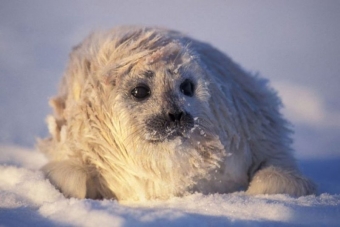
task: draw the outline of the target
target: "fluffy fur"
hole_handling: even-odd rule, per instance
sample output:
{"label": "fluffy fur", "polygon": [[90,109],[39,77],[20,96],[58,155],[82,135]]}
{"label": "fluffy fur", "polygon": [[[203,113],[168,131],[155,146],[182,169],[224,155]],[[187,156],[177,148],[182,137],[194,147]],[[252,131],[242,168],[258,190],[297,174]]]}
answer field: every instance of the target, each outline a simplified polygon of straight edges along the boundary
{"label": "fluffy fur", "polygon": [[[296,197],[313,193],[315,189],[313,183],[300,175],[292,154],[290,132],[288,125],[279,112],[280,102],[275,92],[267,86],[266,80],[250,75],[244,71],[226,56],[208,44],[197,41],[177,32],[156,28],[122,27],[106,32],[98,32],[91,35],[81,44],[73,49],[68,67],[62,81],[59,94],[50,100],[55,115],[48,117],[48,126],[51,136],[39,142],[39,147],[51,160],[42,170],[50,181],[68,197],[87,198],[114,198],[120,200],[133,200],[166,199],[172,196],[179,196],[196,191],[204,193],[226,193],[244,189],[249,194],[265,194],[286,193]],[[133,92],[146,95],[141,99],[133,96]]]}

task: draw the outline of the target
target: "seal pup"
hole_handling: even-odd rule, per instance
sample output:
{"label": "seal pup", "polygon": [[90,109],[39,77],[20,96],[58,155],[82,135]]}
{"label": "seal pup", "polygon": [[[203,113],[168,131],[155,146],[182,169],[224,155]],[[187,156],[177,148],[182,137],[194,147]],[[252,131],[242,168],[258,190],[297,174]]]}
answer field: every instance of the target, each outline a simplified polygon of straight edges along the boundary
{"label": "seal pup", "polygon": [[300,174],[292,154],[291,142],[289,125],[279,112],[281,103],[275,92],[267,85],[267,81],[246,72],[225,55],[210,45],[193,39],[175,31],[150,27],[120,27],[113,30],[93,33],[72,51],[66,72],[63,77],[58,95],[49,101],[55,112],[47,120],[50,137],[39,141],[38,147],[51,160],[42,169],[47,178],[67,197],[100,199],[105,198],[113,198],[121,201],[132,200],[167,199],[173,196],[181,196],[191,192],[212,193],[227,193],[244,189],[248,195],[285,193],[294,196],[308,195],[315,192],[314,184]]}

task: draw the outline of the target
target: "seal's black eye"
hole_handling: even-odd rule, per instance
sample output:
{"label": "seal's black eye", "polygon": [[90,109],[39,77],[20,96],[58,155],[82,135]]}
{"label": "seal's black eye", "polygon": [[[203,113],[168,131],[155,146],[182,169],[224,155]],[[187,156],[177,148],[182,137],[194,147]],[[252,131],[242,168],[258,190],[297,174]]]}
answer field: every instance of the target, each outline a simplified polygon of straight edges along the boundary
{"label": "seal's black eye", "polygon": [[186,79],[180,86],[180,90],[184,95],[192,97],[194,93],[194,85],[192,81],[188,79]]}
{"label": "seal's black eye", "polygon": [[141,100],[146,98],[150,96],[151,92],[149,87],[147,85],[143,84],[139,84],[139,85],[131,90],[131,95],[135,97],[136,99]]}

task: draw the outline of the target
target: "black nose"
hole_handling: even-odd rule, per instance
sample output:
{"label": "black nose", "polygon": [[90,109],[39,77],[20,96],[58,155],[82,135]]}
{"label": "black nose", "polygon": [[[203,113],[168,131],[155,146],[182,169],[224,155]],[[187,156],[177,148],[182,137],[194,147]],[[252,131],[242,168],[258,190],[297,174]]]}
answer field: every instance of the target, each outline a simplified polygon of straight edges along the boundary
{"label": "black nose", "polygon": [[168,113],[169,119],[169,120],[173,122],[177,122],[181,121],[181,120],[184,115],[185,114],[181,111],[182,112],[175,112],[171,113],[171,112]]}

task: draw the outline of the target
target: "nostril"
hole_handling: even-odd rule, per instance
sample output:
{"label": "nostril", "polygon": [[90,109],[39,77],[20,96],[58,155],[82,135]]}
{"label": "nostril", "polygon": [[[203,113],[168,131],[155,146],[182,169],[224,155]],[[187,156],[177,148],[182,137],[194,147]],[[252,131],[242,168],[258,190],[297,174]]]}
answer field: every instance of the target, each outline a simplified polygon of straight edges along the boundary
{"label": "nostril", "polygon": [[183,112],[180,112],[176,113],[168,113],[169,119],[174,122],[179,121],[180,121],[183,115]]}

